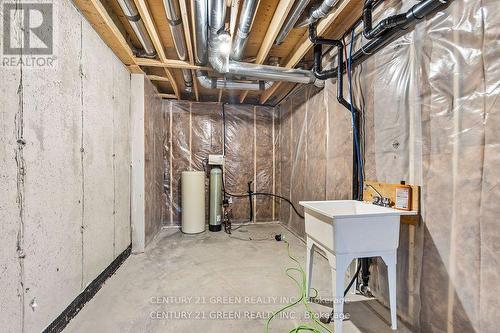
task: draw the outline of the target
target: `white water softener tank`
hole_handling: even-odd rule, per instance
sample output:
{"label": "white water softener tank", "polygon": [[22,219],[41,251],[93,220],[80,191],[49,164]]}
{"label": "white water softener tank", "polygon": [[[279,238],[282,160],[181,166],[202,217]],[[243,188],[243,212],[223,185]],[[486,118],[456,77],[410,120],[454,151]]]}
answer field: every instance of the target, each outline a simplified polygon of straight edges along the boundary
{"label": "white water softener tank", "polygon": [[191,234],[200,233],[205,231],[205,172],[201,171],[183,171],[181,178],[181,189],[182,197],[181,201],[182,207],[182,225],[181,229],[183,233]]}

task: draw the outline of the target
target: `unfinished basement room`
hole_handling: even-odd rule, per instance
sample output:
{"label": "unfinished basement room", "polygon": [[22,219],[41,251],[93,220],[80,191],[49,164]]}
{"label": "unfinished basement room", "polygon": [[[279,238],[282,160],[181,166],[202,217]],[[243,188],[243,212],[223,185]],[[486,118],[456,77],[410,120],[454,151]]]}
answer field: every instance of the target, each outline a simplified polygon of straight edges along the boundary
{"label": "unfinished basement room", "polygon": [[500,333],[500,51],[500,0],[0,0],[0,333],[164,333],[168,332],[353,333]]}

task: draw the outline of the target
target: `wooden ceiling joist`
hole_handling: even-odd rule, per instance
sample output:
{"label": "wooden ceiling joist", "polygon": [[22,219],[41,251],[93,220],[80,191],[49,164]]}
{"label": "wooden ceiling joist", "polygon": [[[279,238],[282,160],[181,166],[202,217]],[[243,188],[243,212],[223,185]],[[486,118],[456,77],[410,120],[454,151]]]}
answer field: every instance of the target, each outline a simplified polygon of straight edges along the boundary
{"label": "wooden ceiling joist", "polygon": [[[164,74],[158,71],[150,73],[149,78],[154,81],[168,82],[172,87],[174,94],[164,94],[163,98],[181,98],[179,82],[181,74],[172,70],[190,69],[193,79],[194,96],[198,102],[203,94],[210,94],[209,99],[223,98],[225,94],[200,87],[195,74],[196,70],[213,71],[210,67],[195,65],[194,20],[192,16],[192,0],[178,0],[186,41],[188,60],[176,60],[169,35],[164,13],[156,12],[164,9],[161,0],[133,0],[136,6],[158,55],[158,59],[139,58],[135,56],[125,34],[130,33],[126,21],[115,19],[123,13],[116,13],[117,6],[110,5],[109,0],[72,0],[106,43],[127,67],[131,73],[144,73],[141,68],[152,67],[160,68]],[[255,64],[264,64],[270,56],[282,59],[281,65],[286,68],[295,68],[300,61],[310,56],[312,45],[304,28],[292,30],[281,46],[274,45],[274,41],[294,4],[294,0],[273,0],[260,4],[251,34],[244,59],[255,57]],[[318,23],[317,34],[326,38],[337,38],[344,33],[361,14],[363,0],[341,0],[335,9]],[[262,104],[268,103],[272,96],[272,103],[276,103],[276,97],[285,95],[292,85],[277,81],[272,87],[261,93],[258,101]],[[227,26],[232,36],[236,34],[238,17],[242,0],[226,0],[227,5],[231,7]],[[239,100],[242,104],[249,94],[248,90],[239,93]],[[250,94],[252,98],[260,95]]]}
{"label": "wooden ceiling joist", "polygon": [[[282,26],[286,18],[294,3],[294,0],[281,0],[278,5],[271,21],[271,22],[258,53],[256,59],[255,64],[261,64],[265,61]],[[243,103],[245,99],[249,92],[247,89],[246,91],[242,92],[240,96],[240,103]]]}
{"label": "wooden ceiling joist", "polygon": [[142,72],[135,61],[134,55],[126,40],[112,19],[100,0],[73,0],[85,17],[99,34],[104,41],[114,52],[123,63],[133,72]]}
{"label": "wooden ceiling joist", "polygon": [[159,93],[158,96],[165,99],[175,99],[178,97],[174,94],[171,94]]}
{"label": "wooden ceiling joist", "polygon": [[[167,60],[163,46],[160,39],[155,25],[145,0],[134,0],[134,1],[144,24],[158,55],[159,59],[163,62]],[[174,79],[172,74],[170,70],[166,67],[164,67],[165,73],[169,79],[173,90],[175,95],[179,99],[181,98],[178,85]]]}
{"label": "wooden ceiling joist", "polygon": [[152,81],[156,81],[169,82],[170,80],[166,77],[155,75],[147,75],[148,79]]}
{"label": "wooden ceiling joist", "polygon": [[195,70],[197,69],[209,71],[211,70],[211,68],[202,66],[193,65],[186,61],[177,60],[171,59],[167,59],[163,61],[155,59],[141,58],[135,58],[136,63],[141,66],[150,67],[160,67],[180,69],[190,69]]}

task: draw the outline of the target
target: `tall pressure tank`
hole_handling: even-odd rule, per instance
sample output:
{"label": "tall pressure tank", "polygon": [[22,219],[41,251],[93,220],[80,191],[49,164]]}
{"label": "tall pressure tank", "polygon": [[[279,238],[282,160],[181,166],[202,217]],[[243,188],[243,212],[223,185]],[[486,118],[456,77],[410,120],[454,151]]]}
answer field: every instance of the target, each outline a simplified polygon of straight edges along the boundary
{"label": "tall pressure tank", "polygon": [[214,232],[222,230],[221,221],[222,223],[222,170],[217,167],[212,167],[210,174],[210,211],[209,226],[209,230]]}
{"label": "tall pressure tank", "polygon": [[181,201],[182,207],[182,226],[181,228],[182,232],[190,234],[205,232],[205,172],[201,171],[182,171],[181,184],[182,197]]}

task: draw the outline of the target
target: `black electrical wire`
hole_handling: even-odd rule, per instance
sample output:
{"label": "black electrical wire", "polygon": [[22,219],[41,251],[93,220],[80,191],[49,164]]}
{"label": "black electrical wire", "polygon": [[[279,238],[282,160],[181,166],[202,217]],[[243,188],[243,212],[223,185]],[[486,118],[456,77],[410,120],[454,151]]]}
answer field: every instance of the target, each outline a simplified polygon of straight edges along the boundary
{"label": "black electrical wire", "polygon": [[274,197],[278,198],[290,204],[295,213],[301,218],[304,219],[304,216],[299,212],[295,206],[289,199],[279,195],[271,193],[261,192],[253,192],[249,194],[234,194],[230,193],[225,190],[223,190],[225,194],[226,194],[233,197],[248,197],[249,195],[254,196],[258,195]]}

